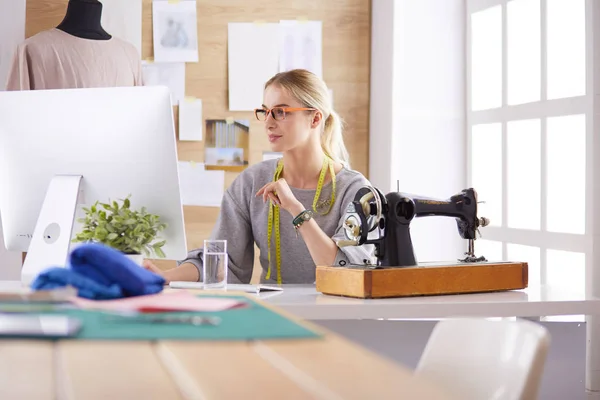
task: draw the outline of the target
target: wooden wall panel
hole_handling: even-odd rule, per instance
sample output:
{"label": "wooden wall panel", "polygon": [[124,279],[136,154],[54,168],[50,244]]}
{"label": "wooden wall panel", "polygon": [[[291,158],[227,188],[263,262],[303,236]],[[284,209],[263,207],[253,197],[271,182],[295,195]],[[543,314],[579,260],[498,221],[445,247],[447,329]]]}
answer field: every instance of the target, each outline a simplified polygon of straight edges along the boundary
{"label": "wooden wall panel", "polygon": [[[250,22],[255,21],[276,22],[282,19],[294,19],[299,18],[323,21],[323,78],[334,94],[334,106],[345,122],[345,140],[350,154],[352,167],[368,176],[368,151],[371,0],[197,0],[199,62],[186,64],[186,95],[203,99],[203,119],[224,119],[228,117],[250,120],[250,139],[248,159],[251,165],[261,161],[263,151],[269,151],[269,145],[261,123],[255,120],[251,112],[230,112],[228,108],[227,22]],[[68,0],[27,0],[26,36],[29,37],[43,30],[55,27],[63,18]],[[218,214],[218,208],[185,207],[185,215],[188,246],[195,249],[208,236]],[[143,34],[142,59],[153,58],[152,23],[152,0],[143,0]],[[204,142],[178,142],[178,156],[180,160],[203,162]],[[226,186],[237,176],[237,172],[226,172]],[[165,267],[174,265],[170,262],[160,264]]]}

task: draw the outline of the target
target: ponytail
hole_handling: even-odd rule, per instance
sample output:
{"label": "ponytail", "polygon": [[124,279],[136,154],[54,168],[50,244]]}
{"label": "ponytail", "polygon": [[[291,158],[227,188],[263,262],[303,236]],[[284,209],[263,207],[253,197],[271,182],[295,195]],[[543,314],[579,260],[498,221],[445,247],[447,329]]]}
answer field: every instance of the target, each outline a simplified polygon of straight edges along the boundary
{"label": "ponytail", "polygon": [[321,147],[325,154],[335,161],[339,162],[348,167],[349,156],[343,140],[342,127],[342,120],[336,112],[332,110],[330,114],[325,121],[324,128],[321,138]]}

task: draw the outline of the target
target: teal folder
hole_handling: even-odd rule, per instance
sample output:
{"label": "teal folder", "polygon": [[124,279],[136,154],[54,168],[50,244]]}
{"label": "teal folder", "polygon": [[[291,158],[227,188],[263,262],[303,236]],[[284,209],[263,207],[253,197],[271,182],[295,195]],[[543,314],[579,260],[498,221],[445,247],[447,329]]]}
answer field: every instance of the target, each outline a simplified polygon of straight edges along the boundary
{"label": "teal folder", "polygon": [[[65,340],[161,340],[239,341],[279,339],[289,339],[320,338],[321,334],[260,304],[249,297],[226,296],[245,301],[248,306],[217,312],[187,312],[151,313],[132,316],[121,316],[101,311],[77,309],[65,309],[43,312],[45,314],[67,315],[80,320],[82,324],[82,328],[76,336]],[[187,323],[148,322],[146,319],[158,316],[205,316],[216,317],[220,322],[215,325],[194,325]]]}

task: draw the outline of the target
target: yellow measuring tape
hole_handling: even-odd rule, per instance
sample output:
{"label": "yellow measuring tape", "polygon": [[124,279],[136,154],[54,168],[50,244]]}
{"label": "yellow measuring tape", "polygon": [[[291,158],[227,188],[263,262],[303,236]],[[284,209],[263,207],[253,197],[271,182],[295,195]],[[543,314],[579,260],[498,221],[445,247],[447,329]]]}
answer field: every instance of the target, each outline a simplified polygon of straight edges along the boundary
{"label": "yellow measuring tape", "polygon": [[[266,279],[270,279],[271,273],[271,246],[273,227],[275,227],[275,243],[276,255],[277,281],[278,285],[282,283],[281,274],[281,250],[280,227],[280,208],[271,201],[269,205],[268,224],[268,270],[266,275]],[[312,206],[314,214],[318,214],[317,208],[324,182],[327,169],[329,169],[332,181],[332,192],[327,211],[319,214],[325,215],[329,213],[335,201],[336,184],[336,180],[333,161],[329,157],[325,157],[319,178],[315,195]],[[274,182],[280,179],[281,174],[283,170],[283,161],[279,160],[273,179]]]}

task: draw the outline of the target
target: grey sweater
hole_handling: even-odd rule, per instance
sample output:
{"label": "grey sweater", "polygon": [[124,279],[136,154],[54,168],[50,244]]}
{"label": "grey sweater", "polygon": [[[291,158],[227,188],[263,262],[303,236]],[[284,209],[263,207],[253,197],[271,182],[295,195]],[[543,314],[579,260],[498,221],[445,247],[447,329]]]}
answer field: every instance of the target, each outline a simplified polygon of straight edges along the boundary
{"label": "grey sweater", "polygon": [[[261,283],[277,283],[274,231],[271,248],[271,275],[269,280],[265,279],[268,268],[268,218],[269,202],[263,202],[262,196],[256,197],[256,192],[264,185],[272,180],[278,160],[267,160],[249,167],[242,172],[225,192],[222,201],[220,214],[211,235],[211,239],[227,240],[228,259],[228,283],[249,283],[253,272],[254,254],[254,242],[260,250],[260,262],[262,266]],[[314,283],[316,266],[301,236],[297,235],[292,223],[293,217],[286,211],[280,209],[281,267],[282,283]],[[361,173],[344,168],[336,176],[336,194],[335,203],[328,214],[313,217],[323,231],[332,238],[345,238],[342,228],[344,212],[348,204],[353,200],[356,193],[362,186],[371,184]],[[364,259],[374,262],[372,245],[352,246],[339,248],[333,265],[364,264]],[[294,195],[307,209],[311,209],[316,190],[291,188]],[[202,249],[196,249],[189,252],[188,257],[179,263],[193,263],[198,269],[202,280]],[[322,188],[320,201],[330,199],[332,187],[331,181]]]}

